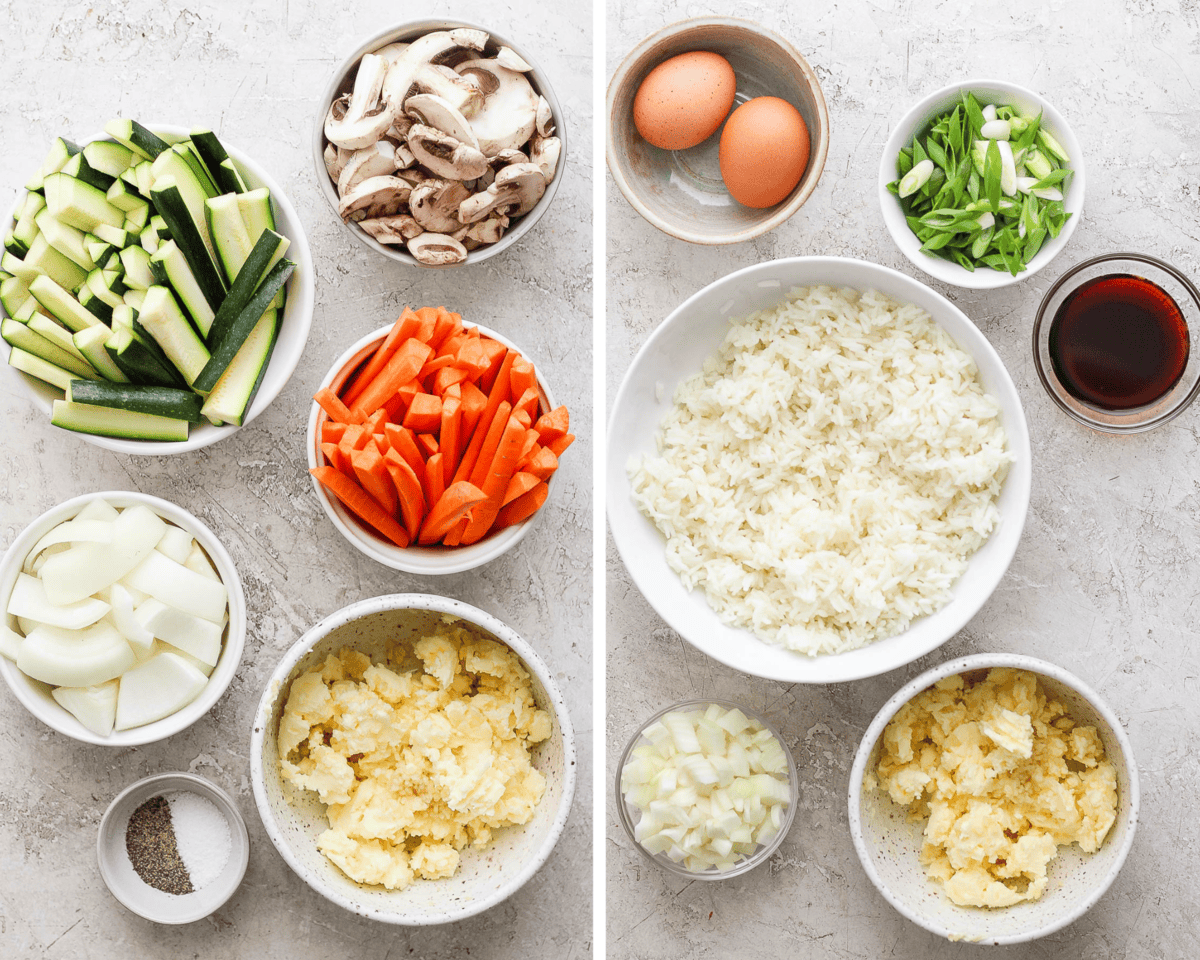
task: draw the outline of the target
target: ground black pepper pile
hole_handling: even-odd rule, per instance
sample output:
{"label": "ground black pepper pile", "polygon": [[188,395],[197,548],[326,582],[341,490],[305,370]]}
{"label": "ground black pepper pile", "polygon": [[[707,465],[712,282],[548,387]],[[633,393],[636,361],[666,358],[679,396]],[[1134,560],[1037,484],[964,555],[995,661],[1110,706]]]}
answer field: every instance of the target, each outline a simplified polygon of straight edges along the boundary
{"label": "ground black pepper pile", "polygon": [[130,861],[138,875],[147,884],[166,893],[182,895],[194,892],[189,873],[178,852],[168,801],[160,795],[145,801],[131,815],[126,831],[126,848]]}

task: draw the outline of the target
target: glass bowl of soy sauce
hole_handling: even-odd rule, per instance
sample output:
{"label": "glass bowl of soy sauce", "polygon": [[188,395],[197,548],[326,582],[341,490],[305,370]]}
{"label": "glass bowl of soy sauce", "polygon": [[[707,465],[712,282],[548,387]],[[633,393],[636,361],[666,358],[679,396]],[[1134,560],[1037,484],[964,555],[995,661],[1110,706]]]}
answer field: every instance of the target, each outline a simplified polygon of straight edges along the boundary
{"label": "glass bowl of soy sauce", "polygon": [[1037,312],[1033,333],[1034,358],[1039,378],[1054,402],[1072,418],[1098,431],[1115,434],[1140,433],[1164,424],[1184,411],[1200,391],[1200,290],[1178,269],[1156,258],[1136,253],[1116,253],[1090,259],[1073,267],[1048,290]]}

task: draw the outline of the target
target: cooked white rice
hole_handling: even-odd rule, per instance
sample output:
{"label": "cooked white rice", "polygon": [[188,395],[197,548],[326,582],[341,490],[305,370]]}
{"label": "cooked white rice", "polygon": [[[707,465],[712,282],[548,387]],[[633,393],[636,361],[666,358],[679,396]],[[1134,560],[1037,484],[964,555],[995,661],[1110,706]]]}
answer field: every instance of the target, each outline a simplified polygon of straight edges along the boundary
{"label": "cooked white rice", "polygon": [[789,291],[790,301],[733,323],[723,345],[696,376],[680,383],[657,435],[659,453],[628,464],[635,502],[666,537],[667,560],[689,589],[700,586],[722,621],[751,630],[763,640],[809,654],[842,652],[903,631],[912,620],[944,606],[970,555],[983,544],[998,520],[996,500],[1010,461],[998,405],[982,388],[975,363],[920,307],[898,303],[877,292],[816,286]]}

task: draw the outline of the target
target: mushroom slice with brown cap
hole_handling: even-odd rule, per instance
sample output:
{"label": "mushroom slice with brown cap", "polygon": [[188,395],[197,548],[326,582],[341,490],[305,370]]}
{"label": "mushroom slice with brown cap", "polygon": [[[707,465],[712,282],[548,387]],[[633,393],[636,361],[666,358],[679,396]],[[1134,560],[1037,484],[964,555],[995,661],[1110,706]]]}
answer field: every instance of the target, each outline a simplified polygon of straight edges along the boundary
{"label": "mushroom slice with brown cap", "polygon": [[368,217],[368,211],[372,211],[371,216],[379,216],[385,213],[397,214],[408,201],[412,188],[408,182],[395,176],[376,176],[363,181],[350,193],[343,197],[339,206],[339,214],[345,221],[358,221]]}
{"label": "mushroom slice with brown cap", "polygon": [[432,266],[444,266],[464,262],[467,258],[468,252],[461,242],[448,235],[426,232],[408,241],[408,251],[418,262]]}
{"label": "mushroom slice with brown cap", "polygon": [[423,227],[409,214],[397,214],[389,216],[365,219],[359,222],[360,227],[380,243],[402,245],[425,232]]}
{"label": "mushroom slice with brown cap", "polygon": [[404,105],[404,112],[418,122],[435,129],[477,150],[479,145],[465,116],[448,101],[434,94],[418,94],[408,98]]}
{"label": "mushroom slice with brown cap", "polygon": [[533,163],[508,165],[497,173],[495,181],[487,190],[469,197],[460,204],[458,214],[459,220],[464,224],[476,223],[498,210],[510,217],[520,216],[530,211],[545,192],[546,182],[539,169]]}
{"label": "mushroom slice with brown cap", "polygon": [[455,68],[461,75],[476,77],[484,98],[482,106],[470,119],[470,125],[484,154],[490,158],[505,149],[520,148],[535,130],[537,110],[537,95],[523,74],[506,68],[493,59],[477,59],[460,64]]}
{"label": "mushroom slice with brown cap", "polygon": [[354,152],[339,174],[337,188],[340,197],[344,197],[365,180],[375,177],[390,175],[396,168],[396,148],[389,140],[381,140],[370,146]]}
{"label": "mushroom slice with brown cap", "polygon": [[431,173],[442,178],[462,181],[477,178],[488,168],[487,158],[478,150],[425,124],[414,124],[408,135],[407,144],[417,161],[426,167]]}
{"label": "mushroom slice with brown cap", "polygon": [[458,218],[458,211],[462,202],[469,198],[470,193],[461,182],[434,179],[426,181],[413,188],[408,198],[409,208],[412,215],[420,225],[431,232],[451,234],[463,225]]}
{"label": "mushroom slice with brown cap", "polygon": [[498,214],[473,224],[465,228],[465,238],[484,244],[490,244],[498,242],[509,224],[509,217],[502,214]]}
{"label": "mushroom slice with brown cap", "polygon": [[465,29],[458,29],[450,31],[435,31],[417,39],[398,55],[389,68],[383,86],[383,97],[399,107],[407,98],[422,68],[457,51],[468,50],[482,51],[488,39],[487,34],[480,31]]}
{"label": "mushroom slice with brown cap", "polygon": [[534,137],[531,142],[530,157],[531,162],[537,166],[548,184],[553,180],[561,152],[561,140],[556,137]]}
{"label": "mushroom slice with brown cap", "polygon": [[376,142],[390,126],[395,113],[392,100],[382,93],[385,78],[389,71],[387,61],[382,57],[366,53],[359,64],[353,90],[343,112],[338,100],[332,105],[324,126],[325,137],[331,142],[347,149],[360,149]]}

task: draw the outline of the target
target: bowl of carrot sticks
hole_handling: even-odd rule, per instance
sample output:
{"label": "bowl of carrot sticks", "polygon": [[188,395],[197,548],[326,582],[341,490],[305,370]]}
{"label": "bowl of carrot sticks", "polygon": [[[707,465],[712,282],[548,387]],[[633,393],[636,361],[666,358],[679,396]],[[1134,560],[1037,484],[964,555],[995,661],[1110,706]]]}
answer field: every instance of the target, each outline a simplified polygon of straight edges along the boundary
{"label": "bowl of carrot sticks", "polygon": [[316,492],[328,517],[352,545],[379,563],[411,573],[450,574],[478,567],[514,547],[526,535],[547,500],[558,459],[573,441],[566,406],[556,406],[547,384],[515,345],[487,327],[464,324],[460,316],[441,307],[406,308],[395,322],[361,338],[337,360],[314,397],[308,436],[309,465]]}

